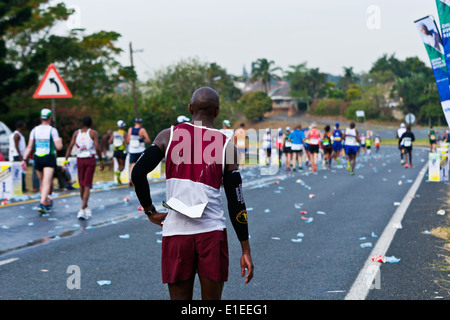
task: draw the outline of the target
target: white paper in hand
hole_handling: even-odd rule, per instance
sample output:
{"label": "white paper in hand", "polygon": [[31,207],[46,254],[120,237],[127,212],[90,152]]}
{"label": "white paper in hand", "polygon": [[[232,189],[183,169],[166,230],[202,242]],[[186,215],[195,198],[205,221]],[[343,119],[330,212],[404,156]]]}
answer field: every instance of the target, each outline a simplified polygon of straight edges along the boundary
{"label": "white paper in hand", "polygon": [[163,206],[164,206],[169,209],[176,211],[187,216],[191,218],[200,218],[208,202],[197,205],[192,206],[188,206],[181,201],[175,198],[170,198],[167,202],[163,202]]}

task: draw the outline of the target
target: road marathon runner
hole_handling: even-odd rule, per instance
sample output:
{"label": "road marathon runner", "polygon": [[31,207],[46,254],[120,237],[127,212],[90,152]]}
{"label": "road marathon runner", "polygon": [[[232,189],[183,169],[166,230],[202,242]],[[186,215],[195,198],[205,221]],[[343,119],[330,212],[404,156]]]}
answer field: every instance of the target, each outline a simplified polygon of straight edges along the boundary
{"label": "road marathon runner", "polygon": [[366,135],[362,132],[360,135],[360,148],[361,154],[366,154]]}
{"label": "road marathon runner", "polygon": [[268,165],[271,163],[272,141],[271,131],[270,128],[266,128],[266,132],[264,133],[262,137],[261,144],[262,147],[265,152],[265,164]]}
{"label": "road marathon runner", "polygon": [[411,131],[411,127],[409,124],[406,128],[406,132],[401,136],[402,144],[404,150],[405,162],[404,168],[411,168],[412,166],[412,152],[413,142],[415,141],[415,137],[413,133]]}
{"label": "road marathon runner", "polygon": [[375,146],[376,150],[376,153],[378,153],[380,148],[381,143],[381,139],[379,135],[380,134],[376,134],[375,138],[374,139]]}
{"label": "road marathon runner", "polygon": [[118,164],[118,169],[114,172],[117,178],[117,183],[121,184],[120,176],[125,166],[125,161],[127,154],[127,148],[126,143],[127,137],[127,133],[124,129],[126,125],[124,121],[120,120],[117,123],[118,130],[114,131],[111,137],[110,143],[113,143],[113,148],[114,152],[113,155],[116,160]]}
{"label": "road marathon runner", "polygon": [[358,132],[355,127],[355,122],[351,121],[348,129],[347,127],[344,135],[345,147],[345,152],[348,158],[347,166],[347,170],[351,172],[351,175],[354,175],[354,171],[356,160],[356,156],[358,152],[358,148],[359,136]]}
{"label": "road marathon runner", "polygon": [[298,124],[292,133],[290,133],[289,138],[291,142],[291,162],[293,170],[294,172],[296,169],[296,159],[298,162],[298,169],[301,170],[303,169],[302,166],[303,151],[304,147],[303,142],[305,138],[305,135],[303,130],[301,124]]}
{"label": "road marathon runner", "polygon": [[366,145],[367,155],[370,155],[371,153],[372,140],[373,132],[371,130],[367,130],[366,137]]}
{"label": "road marathon runner", "polygon": [[317,164],[319,152],[319,148],[321,132],[317,127],[317,122],[312,122],[310,130],[309,129],[306,135],[306,138],[309,139],[309,149],[311,157],[312,172],[317,172]]}
{"label": "road marathon runner", "polygon": [[[151,141],[145,128],[142,127],[143,120],[140,118],[135,118],[134,122],[134,126],[129,128],[128,130],[126,143],[128,146],[130,174],[131,177],[131,172],[136,162],[146,147],[145,146],[146,143],[150,143]],[[130,179],[129,185],[132,184]]]}
{"label": "road marathon runner", "polygon": [[247,142],[247,134],[244,123],[241,123],[239,128],[235,131],[233,139],[234,139],[234,143],[237,148],[240,155],[240,166],[244,167],[245,165],[246,152]]}
{"label": "road marathon runner", "polygon": [[432,125],[431,124],[429,131],[428,129],[427,135],[429,139],[430,147],[430,152],[435,152],[436,150],[436,146],[438,138],[437,137],[438,131],[434,129]]}
{"label": "road marathon runner", "polygon": [[292,152],[292,141],[290,137],[291,132],[291,128],[288,126],[286,127],[286,131],[283,135],[283,151],[285,155],[285,161],[286,169],[288,172],[291,168]]}
{"label": "road marathon runner", "polygon": [[[308,137],[305,132],[305,138],[303,142],[304,146],[305,155],[306,159],[305,164],[308,169],[311,169],[311,154],[309,146],[309,137]],[[310,128],[309,126],[308,129],[304,129],[304,133],[305,131],[307,132]]]}
{"label": "road marathon runner", "polygon": [[229,138],[233,138],[232,137],[234,133],[233,129],[230,129],[231,125],[231,122],[228,120],[223,120],[222,125],[222,129],[219,130]]}
{"label": "road marathon runner", "polygon": [[343,134],[341,130],[339,128],[339,123],[336,123],[333,132],[332,130],[333,151],[332,158],[335,159],[336,163],[340,166],[340,161],[341,151],[343,147],[342,144],[342,140]]}
{"label": "road marathon runner", "polygon": [[405,163],[404,156],[404,152],[403,147],[401,143],[401,138],[404,132],[405,133],[406,131],[405,124],[401,122],[399,130],[398,128],[396,132],[396,137],[398,140],[398,148],[400,151],[400,155],[401,161],[399,162],[403,165]]}
{"label": "road marathon runner", "polygon": [[104,167],[104,163],[102,157],[101,150],[98,143],[98,132],[92,129],[92,120],[88,115],[82,119],[82,128],[74,132],[65,156],[65,163],[67,163],[73,147],[77,146],[77,167],[78,179],[80,187],[80,194],[82,202],[81,208],[78,213],[77,218],[81,220],[88,220],[92,215],[92,211],[88,206],[89,198],[96,166],[96,160],[95,155],[97,154],[100,164],[100,170],[103,171]]}
{"label": "road marathon runner", "polygon": [[331,126],[327,125],[324,127],[324,131],[321,138],[321,142],[323,149],[324,160],[324,164],[329,168],[331,168],[332,154],[333,151],[331,137],[330,127]]}
{"label": "road marathon runner", "polygon": [[40,114],[41,124],[32,129],[30,133],[28,146],[27,146],[22,163],[22,169],[26,168],[26,163],[30,154],[34,150],[34,154],[33,158],[34,162],[34,167],[40,183],[40,195],[41,193],[40,203],[38,207],[39,214],[46,214],[50,213],[53,204],[50,196],[52,191],[53,181],[53,177],[56,166],[56,150],[61,150],[63,145],[57,129],[51,126],[52,115],[52,111],[46,108],[42,109]]}
{"label": "road marathon runner", "polygon": [[282,128],[278,128],[277,137],[276,136],[275,146],[278,151],[278,158],[279,166],[281,169],[282,164],[283,146],[283,138],[284,132],[283,134]]}
{"label": "road marathon runner", "polygon": [[[227,233],[220,188],[223,182],[231,223],[241,244],[242,254],[240,261],[242,278],[247,273],[245,284],[253,278],[253,266],[249,243],[246,208],[242,191],[242,179],[239,171],[237,149],[227,136],[213,128],[213,124],[220,111],[219,104],[219,95],[213,89],[205,87],[195,91],[188,107],[191,114],[193,123],[183,123],[161,131],[155,139],[153,144],[145,150],[133,169],[132,179],[136,194],[150,221],[162,227],[162,247],[161,266],[163,283],[167,283],[171,299],[192,300],[195,274],[198,274],[203,299],[221,299],[224,283],[228,278],[228,246]],[[159,163],[165,157],[166,159],[166,190],[167,202],[163,205],[168,209],[168,213],[157,212],[152,201],[149,184],[146,177]]]}

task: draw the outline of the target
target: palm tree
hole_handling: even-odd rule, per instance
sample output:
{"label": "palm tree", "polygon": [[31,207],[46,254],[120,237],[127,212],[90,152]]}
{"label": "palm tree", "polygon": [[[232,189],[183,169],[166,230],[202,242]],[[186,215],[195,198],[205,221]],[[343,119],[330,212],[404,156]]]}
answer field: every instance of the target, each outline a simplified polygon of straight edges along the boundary
{"label": "palm tree", "polygon": [[275,63],[273,60],[269,61],[263,57],[262,59],[258,59],[254,62],[252,64],[251,77],[251,81],[258,81],[260,85],[260,89],[264,89],[267,95],[270,88],[270,83],[272,79],[280,80],[280,77],[275,72],[283,70],[279,67],[272,67]]}
{"label": "palm tree", "polygon": [[351,84],[357,83],[359,79],[357,75],[354,73],[353,68],[354,67],[343,67],[344,75],[339,81],[339,84],[341,88],[343,91],[347,91],[349,88]]}

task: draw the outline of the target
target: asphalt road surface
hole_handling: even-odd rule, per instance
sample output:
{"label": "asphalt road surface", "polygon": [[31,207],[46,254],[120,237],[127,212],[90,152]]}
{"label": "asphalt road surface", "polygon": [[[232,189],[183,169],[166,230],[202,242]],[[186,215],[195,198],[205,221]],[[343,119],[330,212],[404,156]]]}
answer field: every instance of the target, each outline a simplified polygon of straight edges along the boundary
{"label": "asphalt road surface", "polygon": [[[229,281],[224,285],[223,300],[318,300],[449,299],[448,291],[441,291],[434,278],[449,277],[438,273],[421,274],[439,257],[435,250],[443,242],[423,231],[443,223],[445,216],[436,215],[436,210],[445,206],[448,195],[448,183],[428,183],[426,172],[428,150],[415,148],[413,158],[414,167],[406,169],[401,166],[398,149],[392,147],[382,147],[379,153],[358,156],[355,175],[351,176],[344,166],[334,166],[330,169],[321,168],[314,174],[308,170],[290,172],[274,167],[273,173],[267,174],[262,167],[253,167],[242,170],[248,215],[251,247],[255,271],[253,280],[246,285],[240,275],[240,246],[231,225],[227,220],[230,256]],[[161,228],[152,224],[136,209],[139,205],[132,187],[110,188],[106,186],[92,193],[90,203],[93,213],[92,220],[80,221],[75,218],[81,201],[77,195],[65,194],[56,198],[53,213],[46,217],[39,217],[34,200],[0,207],[0,300],[146,300],[169,300],[167,286],[162,284],[160,268]],[[166,198],[164,181],[150,184],[154,203],[160,204]],[[366,265],[374,253],[401,259],[396,263]],[[404,213],[400,228],[393,228],[391,219],[400,213]],[[367,271],[380,270],[369,288]],[[195,282],[194,299],[200,299],[199,283]],[[390,230],[391,238],[385,236],[386,230]]]}

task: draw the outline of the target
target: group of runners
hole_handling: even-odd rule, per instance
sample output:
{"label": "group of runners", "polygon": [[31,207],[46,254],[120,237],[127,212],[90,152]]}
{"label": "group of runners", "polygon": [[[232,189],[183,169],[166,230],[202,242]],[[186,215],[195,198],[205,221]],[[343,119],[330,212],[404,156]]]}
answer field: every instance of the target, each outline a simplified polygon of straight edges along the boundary
{"label": "group of runners", "polygon": [[277,137],[272,138],[268,129],[261,142],[261,146],[266,149],[266,164],[270,162],[271,151],[268,150],[269,142],[274,140],[274,145],[278,152],[279,166],[283,166],[281,160],[284,154],[285,162],[285,170],[290,171],[303,170],[303,164],[313,172],[317,172],[318,162],[322,158],[322,167],[327,168],[331,168],[333,159],[339,166],[341,163],[341,159],[347,163],[347,169],[353,176],[356,162],[356,156],[361,152],[370,154],[373,140],[376,152],[378,152],[380,147],[381,141],[379,134],[374,135],[371,130],[360,133],[356,128],[355,122],[350,122],[349,126],[344,130],[340,129],[340,124],[337,122],[332,130],[330,125],[325,125],[323,130],[319,129],[315,121],[308,127],[303,129],[300,123],[293,130],[288,126],[284,131],[279,127]]}
{"label": "group of runners", "polygon": [[[142,125],[142,119],[136,119],[133,127],[125,130],[126,125],[121,119],[117,124],[117,129],[110,138],[119,167],[115,174],[119,176],[124,167],[124,161],[129,153],[131,180],[138,199],[149,221],[162,227],[162,244],[161,267],[163,284],[167,282],[171,299],[192,299],[195,273],[199,277],[203,299],[221,299],[223,287],[228,278],[229,255],[226,227],[220,188],[224,187],[231,224],[241,245],[240,272],[246,283],[250,282],[254,275],[254,267],[250,251],[246,206],[242,190],[242,180],[239,170],[240,164],[244,164],[248,140],[244,123],[236,130],[231,130],[229,121],[224,120],[222,130],[213,129],[213,124],[219,113],[219,95],[213,89],[205,87],[195,91],[188,107],[193,122],[188,119],[161,131],[150,146],[146,147],[151,141]],[[337,122],[332,130],[328,124],[321,130],[314,121],[308,128],[304,129],[299,124],[292,131],[288,126],[284,132],[280,129],[276,137],[272,137],[270,128],[262,137],[261,146],[270,158],[273,144],[281,155],[285,155],[286,170],[302,169],[304,152],[307,166],[315,173],[320,153],[323,158],[323,166],[330,168],[333,160],[338,164],[343,157],[347,160],[347,169],[354,175],[356,156],[361,152],[370,153],[373,142],[378,153],[381,139],[370,131],[360,133],[353,122],[343,131]],[[63,146],[57,130],[51,124],[51,110],[44,108],[41,112],[41,124],[31,131],[29,143],[22,157],[22,165],[25,166],[34,148],[34,162],[41,184],[41,197],[39,212],[44,213],[51,211],[51,190],[53,171],[56,166],[55,150],[61,150]],[[73,148],[77,148],[77,162],[82,206],[78,214],[79,219],[88,219],[92,213],[87,205],[97,158],[103,171],[103,157],[98,144],[98,133],[92,129],[92,118],[84,117],[81,128],[74,132],[65,156],[66,162],[70,156]],[[167,212],[158,212],[153,203],[147,175],[165,158]],[[213,148],[220,159],[226,159],[224,163],[203,160],[196,164],[197,153],[182,154],[191,161],[180,162],[180,154],[186,144],[192,150],[200,148],[203,153]],[[401,154],[409,154],[408,167],[412,165],[411,160],[412,143],[415,139],[410,127],[405,127],[405,132],[397,132]],[[194,138],[197,133],[210,137],[197,146]],[[192,214],[201,209],[201,216],[193,218]]]}
{"label": "group of runners", "polygon": [[[39,180],[40,202],[38,206],[38,211],[41,215],[51,213],[53,205],[51,195],[53,191],[53,181],[54,173],[57,167],[56,153],[63,149],[63,143],[58,131],[52,124],[53,115],[51,109],[43,108],[40,114],[41,123],[32,129],[29,136],[28,144],[25,144],[25,139],[18,128],[11,136],[11,141],[17,148],[11,148],[17,151],[11,154],[13,160],[20,161],[24,172],[29,161],[33,159],[33,166]],[[75,153],[81,202],[81,206],[76,218],[86,220],[92,216],[92,210],[88,207],[88,203],[96,166],[99,160],[101,172],[104,168],[104,156],[99,145],[99,135],[97,131],[92,129],[93,123],[91,116],[87,116],[82,119],[80,128],[75,131],[67,148],[62,166],[67,166],[69,157]],[[142,119],[136,117],[134,126],[125,131],[125,122],[120,119],[117,123],[117,128],[109,138],[108,144],[113,144],[113,157],[117,160],[118,168],[115,173],[120,184],[120,175],[125,166],[125,160],[129,152],[130,174],[134,165],[146,147],[145,144],[151,141],[146,131],[142,126]],[[21,129],[25,125],[21,123]]]}
{"label": "group of runners", "polygon": [[[284,129],[279,128],[276,136],[272,138],[272,130],[268,128],[261,138],[259,146],[264,149],[267,164],[271,162],[272,147],[277,150],[280,168],[284,156],[284,164],[287,171],[303,170],[304,166],[316,173],[320,159],[323,168],[331,168],[333,160],[339,166],[343,160],[352,176],[355,172],[356,158],[358,154],[370,154],[373,146],[377,153],[380,147],[381,141],[378,133],[374,135],[372,131],[360,132],[356,129],[355,122],[350,122],[348,127],[342,131],[339,123],[335,123],[334,128],[327,124],[321,130],[315,121],[305,129],[300,123],[292,130],[289,126]],[[51,194],[53,189],[53,177],[56,166],[56,151],[63,149],[62,141],[56,128],[51,125],[52,111],[44,107],[41,112],[41,124],[37,126],[31,131],[29,141],[26,149],[24,138],[19,129],[15,131],[13,143],[17,146],[21,145],[22,150],[12,156],[25,166],[33,152],[34,167],[39,178],[41,198],[38,210],[41,214],[50,213],[52,206]],[[100,163],[100,170],[104,169],[104,159],[108,157],[99,148],[99,136],[96,130],[92,129],[92,120],[89,116],[82,119],[81,128],[75,131],[66,152],[64,166],[76,146],[76,153],[78,176],[78,180],[80,187],[81,207],[77,215],[78,219],[88,219],[93,214],[88,205],[89,195],[93,180],[97,159]],[[127,156],[130,165],[129,178],[136,162],[151,141],[141,118],[135,118],[134,125],[126,129],[126,123],[120,119],[117,123],[117,127],[108,138],[108,143],[113,145],[113,156],[116,164],[115,175],[117,183],[121,184],[121,174],[125,167]],[[220,131],[232,140],[240,155],[239,164],[244,167],[248,148],[248,137],[245,124],[241,123],[238,129],[232,130],[230,120],[224,120]],[[412,167],[412,145],[415,139],[410,127],[402,123],[396,134],[402,164],[405,168]],[[431,126],[428,133],[430,144],[430,152],[435,152],[439,133]],[[186,116],[176,118],[178,124],[190,121]],[[447,132],[444,141],[448,141],[450,136]]]}

